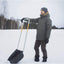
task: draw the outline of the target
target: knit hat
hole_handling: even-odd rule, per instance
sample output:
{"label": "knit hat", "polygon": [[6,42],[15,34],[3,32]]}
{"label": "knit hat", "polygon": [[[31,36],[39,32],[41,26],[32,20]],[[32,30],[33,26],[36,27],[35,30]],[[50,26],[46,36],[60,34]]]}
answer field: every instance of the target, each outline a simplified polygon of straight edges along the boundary
{"label": "knit hat", "polygon": [[48,9],[44,7],[40,9],[43,10],[46,14],[48,11]]}

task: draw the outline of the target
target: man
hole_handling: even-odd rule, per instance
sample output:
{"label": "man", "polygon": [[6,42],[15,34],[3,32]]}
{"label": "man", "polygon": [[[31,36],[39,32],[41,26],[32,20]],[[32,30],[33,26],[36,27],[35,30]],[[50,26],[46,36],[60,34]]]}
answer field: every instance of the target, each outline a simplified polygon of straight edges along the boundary
{"label": "man", "polygon": [[[52,25],[52,21],[51,21],[49,13],[47,8],[43,7],[42,9],[41,7],[41,13],[39,18],[34,19],[30,19],[30,23],[31,22],[38,23],[37,29],[37,33],[35,45],[34,47],[35,51],[35,59],[34,59],[37,63],[39,60],[39,48],[41,44],[41,48],[43,55],[43,62],[47,62],[47,56],[48,58],[47,54],[46,45],[49,41],[51,31]],[[25,20],[29,20],[28,18],[24,18],[20,21]]]}

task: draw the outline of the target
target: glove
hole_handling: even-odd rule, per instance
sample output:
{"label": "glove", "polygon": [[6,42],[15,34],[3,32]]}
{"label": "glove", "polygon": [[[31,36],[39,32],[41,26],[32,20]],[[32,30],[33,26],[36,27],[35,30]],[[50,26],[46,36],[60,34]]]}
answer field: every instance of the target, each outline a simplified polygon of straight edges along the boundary
{"label": "glove", "polygon": [[24,19],[25,22],[26,21],[30,21],[30,19],[28,18],[22,18],[21,21],[22,23]]}
{"label": "glove", "polygon": [[21,21],[22,23],[25,18],[22,18]]}
{"label": "glove", "polygon": [[46,45],[49,41],[49,39],[45,39],[45,40]]}

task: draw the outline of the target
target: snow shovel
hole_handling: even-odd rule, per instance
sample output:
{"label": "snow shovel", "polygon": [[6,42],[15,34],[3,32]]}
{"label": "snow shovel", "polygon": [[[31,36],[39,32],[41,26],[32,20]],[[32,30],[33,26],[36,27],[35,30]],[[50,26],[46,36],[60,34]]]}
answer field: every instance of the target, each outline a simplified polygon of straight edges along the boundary
{"label": "snow shovel", "polygon": [[22,26],[20,35],[17,48],[10,56],[8,59],[9,62],[12,63],[17,63],[21,60],[22,60],[24,56],[23,52],[24,51],[27,38],[27,35],[29,27],[29,22],[28,22],[26,35],[24,43],[23,51],[20,50],[18,50],[19,45],[21,36],[22,34],[23,26]]}

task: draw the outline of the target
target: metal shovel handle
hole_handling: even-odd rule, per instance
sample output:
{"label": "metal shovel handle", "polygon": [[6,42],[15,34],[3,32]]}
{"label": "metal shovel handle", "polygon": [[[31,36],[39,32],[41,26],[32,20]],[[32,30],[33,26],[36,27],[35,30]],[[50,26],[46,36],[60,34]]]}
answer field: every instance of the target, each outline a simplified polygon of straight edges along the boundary
{"label": "metal shovel handle", "polygon": [[[28,21],[27,30],[25,38],[23,50],[25,49],[25,45],[26,43],[27,37],[29,26],[30,20]],[[19,47],[20,41],[23,29],[24,25],[22,25],[21,30],[20,36],[18,41],[17,50]]]}
{"label": "metal shovel handle", "polygon": [[22,25],[21,30],[20,36],[18,41],[17,50],[19,47],[20,41],[22,33],[22,32],[24,25]]}
{"label": "metal shovel handle", "polygon": [[26,34],[24,43],[23,52],[25,49],[25,47],[27,39],[28,32],[29,26],[29,22],[28,22]]}

